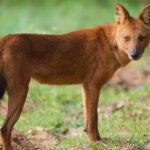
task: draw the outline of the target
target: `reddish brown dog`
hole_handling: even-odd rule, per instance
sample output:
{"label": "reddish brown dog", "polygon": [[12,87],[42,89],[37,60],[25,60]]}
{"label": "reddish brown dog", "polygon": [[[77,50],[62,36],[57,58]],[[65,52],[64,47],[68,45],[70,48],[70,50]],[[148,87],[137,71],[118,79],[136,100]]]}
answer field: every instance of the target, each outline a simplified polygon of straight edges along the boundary
{"label": "reddish brown dog", "polygon": [[18,119],[22,110],[28,90],[28,86],[31,78],[35,79],[42,83],[59,85],[66,84],[81,84],[84,92],[85,119],[86,121],[85,130],[88,136],[91,141],[101,140],[98,129],[98,118],[97,109],[100,90],[105,83],[111,78],[113,74],[119,67],[124,66],[132,60],[138,60],[142,55],[145,49],[148,45],[150,41],[150,6],[147,6],[142,12],[138,18],[131,17],[127,10],[121,5],[117,3],[116,10],[116,22],[114,23],[83,30],[73,32],[62,35],[49,35],[27,34],[23,34],[9,35],[0,39],[0,97],[4,94],[5,89],[7,89],[9,98],[7,119],[1,129],[1,133],[4,147],[7,150],[12,150],[11,141],[11,132],[15,123]]}

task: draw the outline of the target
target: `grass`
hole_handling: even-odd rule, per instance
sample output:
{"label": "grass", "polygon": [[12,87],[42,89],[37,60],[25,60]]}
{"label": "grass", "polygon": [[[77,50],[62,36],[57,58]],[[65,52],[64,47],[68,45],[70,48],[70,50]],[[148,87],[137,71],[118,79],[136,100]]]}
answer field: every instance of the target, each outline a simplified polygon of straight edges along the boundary
{"label": "grass", "polygon": [[[110,105],[115,101],[125,100],[129,100],[130,104],[128,108],[124,108],[118,111],[111,114],[107,117],[101,113],[99,120],[99,126],[101,135],[109,140],[106,144],[108,148],[113,149],[115,148],[118,149],[124,144],[128,147],[132,146],[133,143],[137,147],[142,147],[144,142],[150,142],[150,136],[145,136],[150,130],[149,124],[150,120],[149,118],[150,112],[146,108],[149,102],[141,98],[145,93],[150,93],[150,87],[148,86],[142,87],[138,89],[126,92],[118,86],[114,88],[108,86],[103,89],[101,99],[99,105],[109,104]],[[71,86],[61,87],[49,87],[45,86],[41,87],[38,86],[34,83],[31,84],[31,89],[29,93],[29,99],[36,100],[39,104],[38,109],[34,110],[33,112],[29,112],[22,115],[19,121],[16,126],[16,128],[26,131],[30,128],[36,128],[38,127],[47,128],[56,132],[63,132],[72,128],[77,128],[84,125],[82,113],[82,104],[80,92],[78,87]],[[63,149],[68,149],[72,147],[80,148],[84,147],[94,149],[94,147],[98,147],[100,146],[89,144],[85,139],[85,135],[84,137],[82,132],[80,136],[72,137],[65,138],[60,141],[59,147]]]}
{"label": "grass", "polygon": [[[68,0],[60,2],[56,0],[52,2],[47,0],[43,1],[25,1],[19,2],[16,0],[7,0],[1,2],[0,9],[0,35],[3,36],[10,33],[18,33],[22,32],[35,33],[45,33],[58,34],[67,32],[78,29],[97,25],[108,22],[112,22],[114,19],[114,5],[120,0],[115,0],[111,2],[104,1],[102,2],[97,0],[93,1],[87,0],[88,1],[82,0],[72,1]],[[106,138],[106,140],[98,144],[91,144],[86,140],[85,136],[81,131],[80,135],[73,137],[69,136],[61,139],[58,145],[51,145],[50,148],[55,149],[89,149],[93,150],[102,149],[118,150],[127,147],[127,149],[132,149],[133,147],[140,150],[144,149],[144,142],[150,142],[150,135],[149,137],[150,128],[149,124],[150,120],[149,118],[150,112],[146,109],[149,104],[146,97],[142,96],[150,93],[150,87],[146,86],[136,89],[131,89],[127,91],[117,85],[113,86],[108,85],[103,88],[99,105],[111,105],[116,101],[129,101],[129,107],[124,107],[106,116],[105,114],[100,114],[99,119],[99,127],[102,137]],[[36,82],[32,81],[30,85],[30,89],[27,100],[31,102],[35,105],[34,109],[24,113],[21,116],[15,127],[19,130],[22,130],[26,135],[29,129],[45,128],[57,133],[61,134],[72,128],[78,128],[84,125],[82,105],[81,97],[81,93],[78,86],[61,86],[59,87],[43,85],[38,85]],[[121,2],[129,9],[133,15],[137,15],[145,3],[136,2],[136,4],[129,1],[126,2],[122,0]],[[2,125],[4,118],[0,117],[0,125]],[[6,95],[4,99],[8,99]]]}
{"label": "grass", "polygon": [[[71,148],[82,149],[97,149],[101,147],[102,149],[107,148],[112,150],[116,149],[120,149],[122,147],[128,147],[130,150],[133,146],[139,149],[143,149],[144,143],[150,141],[149,133],[150,129],[149,123],[150,121],[149,117],[150,113],[147,108],[149,101],[143,96],[150,92],[150,87],[146,86],[133,90],[125,91],[117,85],[112,87],[110,86],[105,86],[102,92],[99,107],[106,104],[111,106],[115,101],[119,101],[121,100],[125,101],[129,101],[129,107],[124,107],[115,112],[111,113],[107,116],[104,114],[99,114],[99,127],[102,137],[107,139],[101,144],[91,144],[87,141],[85,136],[82,131],[78,136],[73,137],[69,136],[61,139],[58,145],[50,145],[50,148],[71,149]],[[58,134],[61,134],[73,128],[78,128],[85,125],[84,124],[82,112],[82,107],[81,94],[78,86],[64,86],[60,87],[38,86],[36,82],[31,82],[30,89],[27,100],[35,102],[36,108],[31,111],[22,114],[20,118],[15,127],[28,135],[27,133],[29,129],[35,130],[39,128],[45,128],[49,130]],[[3,119],[1,117],[1,124]]]}
{"label": "grass", "polygon": [[[67,0],[59,2],[55,0],[51,2],[47,0],[43,2],[39,1],[41,0],[35,1],[26,1],[18,2],[15,0],[6,0],[1,2],[0,9],[0,35],[5,35],[9,33],[18,33],[22,32],[37,33],[47,33],[58,34],[74,30],[76,29],[88,27],[114,21],[114,7],[117,2],[121,2],[129,9],[132,14],[136,16],[143,7],[144,3],[136,2],[136,5],[130,2],[126,2],[118,0],[114,0],[114,1],[109,3],[107,2],[95,0],[96,1],[85,0],[81,0],[73,1]],[[133,5],[135,8],[137,9],[133,9]]]}

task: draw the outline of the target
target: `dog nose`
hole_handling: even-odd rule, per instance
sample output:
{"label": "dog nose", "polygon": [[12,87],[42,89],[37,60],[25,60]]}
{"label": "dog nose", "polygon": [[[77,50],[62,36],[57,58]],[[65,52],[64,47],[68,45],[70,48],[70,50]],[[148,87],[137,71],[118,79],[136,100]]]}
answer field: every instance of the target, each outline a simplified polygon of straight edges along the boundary
{"label": "dog nose", "polygon": [[138,59],[139,55],[138,51],[137,50],[133,50],[132,54],[131,52],[131,57],[134,59]]}

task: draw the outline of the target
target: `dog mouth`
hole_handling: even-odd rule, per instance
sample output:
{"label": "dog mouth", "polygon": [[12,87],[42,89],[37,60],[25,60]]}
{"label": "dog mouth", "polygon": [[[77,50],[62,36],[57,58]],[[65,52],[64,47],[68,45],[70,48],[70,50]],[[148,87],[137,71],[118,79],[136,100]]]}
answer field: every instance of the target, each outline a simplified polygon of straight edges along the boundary
{"label": "dog mouth", "polygon": [[133,58],[129,57],[130,60],[136,61],[140,59],[140,57],[136,58]]}
{"label": "dog mouth", "polygon": [[131,60],[136,61],[140,59],[140,57],[136,57],[138,58],[131,58]]}

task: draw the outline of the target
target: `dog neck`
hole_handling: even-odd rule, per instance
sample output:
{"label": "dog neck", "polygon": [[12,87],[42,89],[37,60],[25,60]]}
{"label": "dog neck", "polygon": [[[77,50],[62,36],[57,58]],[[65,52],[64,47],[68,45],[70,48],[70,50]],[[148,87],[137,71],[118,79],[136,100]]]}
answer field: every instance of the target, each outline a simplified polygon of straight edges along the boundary
{"label": "dog neck", "polygon": [[117,61],[119,62],[120,66],[125,66],[131,61],[128,57],[126,53],[120,51],[115,43],[113,46],[112,44],[112,50]]}
{"label": "dog neck", "polygon": [[112,24],[108,24],[104,25],[104,30],[108,40],[111,50],[113,53],[117,62],[119,63],[120,67],[127,65],[131,60],[129,59],[126,53],[118,49],[118,47],[115,39],[116,33],[116,24],[114,23]]}

